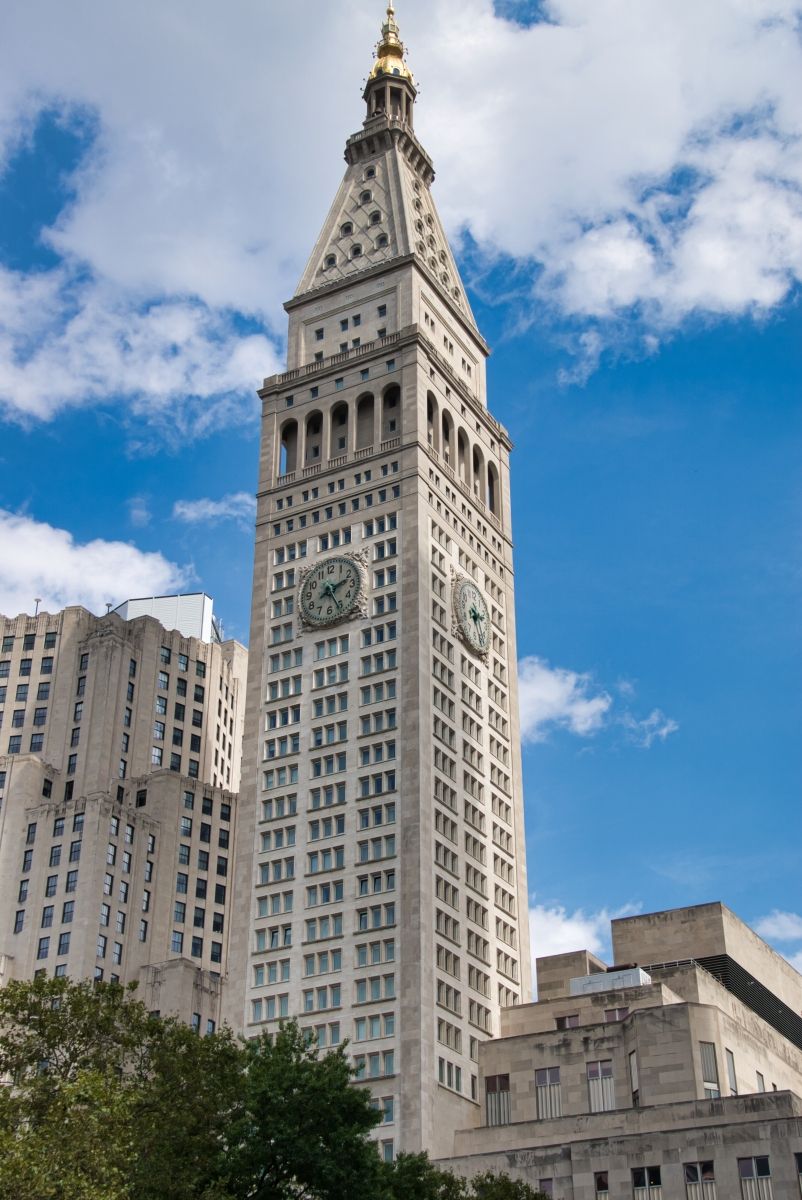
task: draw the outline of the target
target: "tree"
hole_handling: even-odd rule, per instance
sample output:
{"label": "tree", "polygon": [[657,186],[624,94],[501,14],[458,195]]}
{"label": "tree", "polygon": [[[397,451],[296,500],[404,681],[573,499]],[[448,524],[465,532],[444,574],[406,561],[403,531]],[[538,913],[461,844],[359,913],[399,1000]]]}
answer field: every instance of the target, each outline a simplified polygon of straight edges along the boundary
{"label": "tree", "polygon": [[400,1155],[394,1163],[382,1163],[370,1133],[380,1120],[366,1089],[352,1085],[353,1070],[343,1047],[322,1055],[295,1022],[245,1044],[224,1031],[202,1038],[181,1022],[151,1017],[130,988],[41,978],[29,983],[13,982],[0,991],[0,1074],[11,1078],[11,1087],[0,1086],[0,1200],[354,1200],[539,1200],[531,1188],[504,1175],[483,1174],[468,1182],[431,1162],[426,1155]]}
{"label": "tree", "polygon": [[274,1036],[265,1035],[248,1043],[241,1114],[230,1130],[223,1179],[232,1195],[246,1200],[351,1200],[378,1195],[381,1163],[369,1133],[380,1119],[365,1090],[350,1085],[353,1072],[342,1047],[323,1056],[293,1020],[283,1025]]}
{"label": "tree", "polygon": [[540,1191],[536,1191],[523,1181],[511,1179],[508,1175],[502,1173],[497,1175],[489,1172],[474,1176],[471,1180],[470,1200],[547,1200],[545,1194]]}
{"label": "tree", "polygon": [[426,1154],[399,1154],[392,1164],[386,1164],[384,1170],[384,1183],[386,1200],[468,1200],[467,1182],[447,1171],[440,1169],[432,1163]]}
{"label": "tree", "polygon": [[431,1162],[426,1154],[405,1155],[401,1153],[393,1163],[385,1165],[383,1182],[384,1190],[382,1200],[546,1200],[542,1193],[533,1191],[529,1185],[521,1181],[515,1181],[505,1174],[498,1175],[488,1172],[475,1176],[470,1181],[460,1178]]}
{"label": "tree", "polygon": [[242,1047],[227,1033],[201,1039],[183,1023],[151,1017],[129,987],[40,978],[30,983],[12,982],[0,991],[0,1072],[10,1074],[14,1087],[0,1090],[0,1200],[153,1200],[196,1200],[216,1181],[224,1131],[236,1108],[244,1058]]}

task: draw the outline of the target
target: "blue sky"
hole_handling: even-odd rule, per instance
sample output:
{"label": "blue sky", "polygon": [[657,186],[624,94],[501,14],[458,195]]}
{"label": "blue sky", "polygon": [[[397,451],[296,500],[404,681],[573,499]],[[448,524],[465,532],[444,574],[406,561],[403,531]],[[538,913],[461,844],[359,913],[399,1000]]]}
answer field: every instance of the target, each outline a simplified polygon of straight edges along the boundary
{"label": "blue sky", "polygon": [[[417,128],[439,171],[434,194],[449,227],[478,320],[491,346],[489,403],[514,438],[513,487],[529,864],[537,952],[604,944],[608,914],[721,899],[802,964],[800,876],[800,636],[802,456],[802,119],[800,6],[781,0],[696,0],[667,6],[645,0],[635,15],[623,0],[561,0],[546,4],[406,0],[397,10],[421,87]],[[38,23],[18,0],[0,54],[0,535],[7,570],[0,582],[0,612],[31,608],[33,596],[96,607],[138,592],[183,586],[210,591],[229,634],[247,640],[258,427],[254,387],[282,364],[284,311],[340,177],[344,140],[362,121],[360,93],[382,6],[353,0],[338,9],[309,0],[286,6],[176,2],[169,18],[154,1],[123,14],[46,3],[52,20]],[[298,88],[312,19],[331,55],[323,107],[314,88]]]}

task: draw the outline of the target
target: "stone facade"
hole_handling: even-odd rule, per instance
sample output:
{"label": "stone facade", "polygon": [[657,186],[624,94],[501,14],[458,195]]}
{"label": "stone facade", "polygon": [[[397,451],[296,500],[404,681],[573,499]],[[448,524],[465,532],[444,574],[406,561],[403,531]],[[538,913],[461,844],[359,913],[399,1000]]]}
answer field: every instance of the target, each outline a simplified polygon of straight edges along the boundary
{"label": "stone facade", "polygon": [[[501,1036],[480,1049],[480,1080],[485,1103],[483,1124],[457,1133],[448,1166],[467,1175],[483,1169],[506,1170],[560,1200],[633,1197],[637,1200],[748,1200],[799,1196],[802,1158],[802,1046],[785,1024],[787,1014],[802,1011],[802,978],[722,904],[712,904],[613,921],[613,946],[629,969],[608,968],[588,952],[537,960],[539,1001],[503,1012]],[[761,1015],[765,992],[776,998],[770,1021]],[[642,983],[628,987],[633,962],[643,967]],[[745,985],[737,967],[760,969]]]}
{"label": "stone facade", "polygon": [[[476,327],[430,193],[434,171],[412,128],[415,90],[390,19],[382,32],[393,71],[378,70],[367,84],[365,127],[346,144],[347,172],[289,311],[288,371],[264,382],[252,622],[237,880],[245,921],[237,927],[231,955],[230,1024],[254,1032],[274,1029],[281,1016],[298,1014],[323,1047],[350,1038],[350,1051],[385,1118],[376,1135],[388,1157],[401,1149],[449,1153],[453,1129],[478,1119],[478,1049],[499,1030],[501,1008],[527,999],[529,974],[526,887],[517,708],[508,436],[486,409],[485,344]],[[328,592],[329,619],[299,610],[308,568],[349,555],[363,579],[358,601],[341,619]],[[476,585],[477,647],[454,607],[455,586],[463,579]]]}
{"label": "stone facade", "polygon": [[151,1009],[176,1013],[206,1029],[220,1021],[221,983],[226,971],[231,905],[231,860],[234,850],[243,718],[242,703],[247,653],[237,642],[209,643],[166,629],[150,616],[127,621],[112,613],[100,618],[79,607],[0,621],[0,981],[29,978],[38,972],[140,983],[140,994]]}

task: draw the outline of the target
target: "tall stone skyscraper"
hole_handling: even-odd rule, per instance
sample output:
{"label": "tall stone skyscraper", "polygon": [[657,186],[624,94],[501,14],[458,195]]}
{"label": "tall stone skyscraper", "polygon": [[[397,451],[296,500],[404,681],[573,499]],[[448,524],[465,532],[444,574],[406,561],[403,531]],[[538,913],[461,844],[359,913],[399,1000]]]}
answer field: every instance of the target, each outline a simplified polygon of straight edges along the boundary
{"label": "tall stone skyscraper", "polygon": [[376,1134],[387,1157],[403,1149],[450,1153],[452,1129],[478,1123],[477,1056],[479,1043],[498,1032],[500,1008],[529,998],[529,954],[517,695],[507,434],[486,409],[485,342],[478,330],[431,194],[434,166],[414,134],[415,87],[391,6],[367,85],[364,127],[347,140],[345,176],[288,310],[288,371],[265,380],[253,600],[236,892],[243,919],[232,933],[230,989],[232,1024],[251,1033],[274,1029],[280,1017],[296,1015],[325,1048],[348,1038],[357,1068],[384,1115]]}
{"label": "tall stone skyscraper", "polygon": [[[247,650],[234,641],[218,641],[208,596],[196,595],[131,601],[101,618],[80,607],[0,619],[0,984],[41,975],[137,983],[140,997],[150,1009],[178,1015],[207,1032],[220,1021],[232,912],[230,857],[235,843]],[[170,624],[167,628],[149,614],[155,607]]]}

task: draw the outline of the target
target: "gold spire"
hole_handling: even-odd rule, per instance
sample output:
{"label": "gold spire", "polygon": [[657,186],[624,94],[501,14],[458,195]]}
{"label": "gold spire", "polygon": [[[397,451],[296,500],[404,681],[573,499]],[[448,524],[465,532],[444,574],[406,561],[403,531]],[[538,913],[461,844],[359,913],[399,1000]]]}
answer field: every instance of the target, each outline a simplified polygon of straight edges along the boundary
{"label": "gold spire", "polygon": [[412,74],[404,61],[404,46],[400,38],[399,26],[395,18],[394,3],[390,0],[387,7],[386,18],[382,25],[381,36],[376,52],[377,56],[370,75],[371,79],[384,75],[399,76],[414,82]]}

